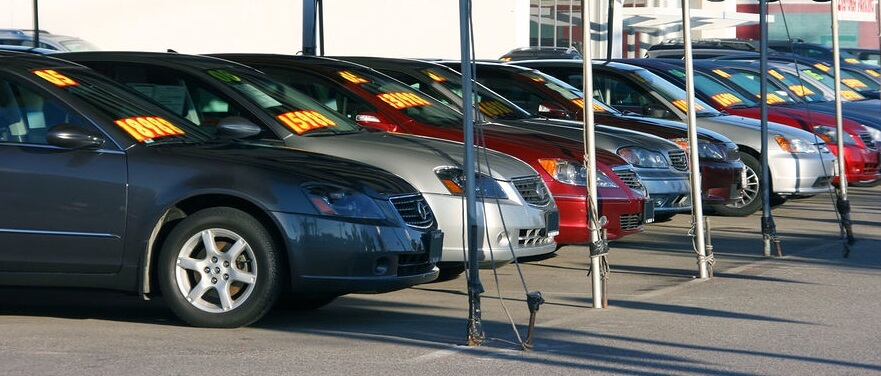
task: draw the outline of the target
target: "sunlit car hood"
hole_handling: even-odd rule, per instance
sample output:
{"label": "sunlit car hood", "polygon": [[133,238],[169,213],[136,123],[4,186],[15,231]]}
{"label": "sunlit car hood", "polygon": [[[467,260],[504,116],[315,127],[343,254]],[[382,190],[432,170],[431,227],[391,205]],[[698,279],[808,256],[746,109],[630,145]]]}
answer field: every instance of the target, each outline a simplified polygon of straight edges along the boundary
{"label": "sunlit car hood", "polygon": [[[309,150],[355,160],[377,166],[394,173],[413,183],[420,191],[440,193],[447,191],[435,174],[434,168],[448,166],[460,167],[464,166],[464,144],[428,137],[380,132],[361,132],[361,133],[328,137],[302,137],[287,141],[289,145],[296,147],[301,143],[304,148]],[[526,163],[514,157],[491,150],[475,152],[476,170],[497,180],[507,181],[513,178],[538,175],[536,171]]]}
{"label": "sunlit car hood", "polygon": [[[659,137],[644,133],[597,124],[595,134],[597,147],[614,152],[619,148],[626,146],[637,146],[652,150],[676,150],[680,149],[677,145]],[[497,120],[498,123],[534,129],[538,131],[547,132],[576,140],[583,140],[582,123],[577,121],[546,119],[525,119],[523,120]]]}

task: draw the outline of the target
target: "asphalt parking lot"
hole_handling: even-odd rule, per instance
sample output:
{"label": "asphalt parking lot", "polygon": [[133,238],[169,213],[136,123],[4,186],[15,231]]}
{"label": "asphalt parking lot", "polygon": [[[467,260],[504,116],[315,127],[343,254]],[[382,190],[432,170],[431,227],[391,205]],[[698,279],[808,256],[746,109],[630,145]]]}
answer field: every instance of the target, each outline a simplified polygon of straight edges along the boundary
{"label": "asphalt parking lot", "polygon": [[[482,323],[486,336],[482,346],[465,346],[468,310],[465,278],[419,286],[389,294],[344,296],[321,310],[306,312],[275,311],[252,327],[228,330],[191,328],[181,322],[158,300],[144,302],[127,295],[95,291],[0,288],[0,375],[234,374],[505,374],[722,375],[881,374],[879,330],[881,317],[881,187],[848,189],[857,241],[846,259],[831,195],[791,201],[773,211],[784,257],[764,257],[759,214],[743,218],[710,217],[711,237],[716,260],[712,279],[697,279],[698,271],[688,232],[691,217],[683,216],[649,226],[647,232],[612,243],[608,260],[612,271],[608,286],[609,308],[592,308],[587,247],[564,246],[553,257],[525,262],[515,266],[483,271]],[[529,313],[525,301],[526,291],[540,291],[545,300],[537,314],[532,351],[521,350],[520,342],[526,338]]]}

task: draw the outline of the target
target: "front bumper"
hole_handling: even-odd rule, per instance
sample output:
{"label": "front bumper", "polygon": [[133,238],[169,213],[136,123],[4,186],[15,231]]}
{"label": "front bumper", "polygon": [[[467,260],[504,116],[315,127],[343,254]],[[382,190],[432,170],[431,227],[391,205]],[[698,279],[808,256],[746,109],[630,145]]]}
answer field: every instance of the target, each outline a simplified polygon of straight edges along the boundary
{"label": "front bumper", "polygon": [[692,206],[690,198],[690,192],[689,177],[687,172],[677,173],[671,173],[670,170],[662,169],[634,168],[635,171],[649,194],[649,198],[652,202],[654,207],[654,213],[658,214],[673,213],[681,213],[690,211]]}
{"label": "front bumper", "polygon": [[[554,236],[559,229],[559,214],[553,202],[544,207],[537,207],[510,200],[498,200],[488,199],[480,202],[476,206],[478,217],[478,229],[479,239],[478,260],[482,266],[503,265],[511,262],[516,258],[548,254],[557,250]],[[440,229],[445,233],[441,263],[461,263],[465,261],[466,250],[465,243],[465,203],[462,197],[449,195],[422,193],[434,212]]]}
{"label": "front bumper", "polygon": [[715,205],[731,203],[740,200],[742,196],[744,175],[744,166],[742,162],[721,162],[700,160],[702,195],[703,204]]}
{"label": "front bumper", "polygon": [[421,231],[410,228],[378,224],[374,221],[360,221],[337,218],[273,212],[274,219],[281,225],[282,237],[287,253],[293,291],[322,294],[375,293],[392,291],[435,280],[439,273],[436,263],[440,257],[443,234],[440,230]]}
{"label": "front bumper", "polygon": [[772,178],[772,186],[774,193],[784,196],[810,196],[830,191],[836,168],[836,159],[831,152],[823,152],[810,154],[804,153],[789,153],[781,150],[772,152],[768,157],[768,163]]}
{"label": "front bumper", "polygon": [[[638,233],[644,231],[645,217],[645,198],[603,198],[603,189],[600,189],[599,202],[600,210],[598,215],[607,217],[608,222],[606,226],[608,240],[613,240],[624,236]],[[586,198],[582,196],[553,196],[561,213],[560,234],[555,238],[558,244],[585,244],[590,242],[590,234],[587,224],[587,211]]]}

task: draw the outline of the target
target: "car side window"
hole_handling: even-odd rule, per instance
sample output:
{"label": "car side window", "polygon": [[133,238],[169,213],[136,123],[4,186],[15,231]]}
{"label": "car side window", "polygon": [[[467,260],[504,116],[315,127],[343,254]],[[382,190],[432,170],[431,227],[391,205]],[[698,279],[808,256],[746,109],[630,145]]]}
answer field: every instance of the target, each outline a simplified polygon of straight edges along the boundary
{"label": "car side window", "polygon": [[657,104],[653,98],[638,87],[624,80],[611,76],[599,76],[595,81],[596,89],[603,93],[601,100],[603,100],[608,104],[614,106],[641,107],[650,104]]}
{"label": "car side window", "polygon": [[216,126],[222,118],[233,116],[241,116],[257,124],[261,124],[260,120],[249,111],[230,98],[218,93],[199,80],[189,75],[166,68],[137,64],[115,63],[110,64],[94,63],[89,66],[120,82],[196,124],[202,126]]}
{"label": "car side window", "polygon": [[64,123],[84,126],[85,122],[59,104],[52,98],[18,83],[6,80],[0,77],[0,142],[6,142],[36,144],[48,144],[46,138],[47,130],[53,126]]}

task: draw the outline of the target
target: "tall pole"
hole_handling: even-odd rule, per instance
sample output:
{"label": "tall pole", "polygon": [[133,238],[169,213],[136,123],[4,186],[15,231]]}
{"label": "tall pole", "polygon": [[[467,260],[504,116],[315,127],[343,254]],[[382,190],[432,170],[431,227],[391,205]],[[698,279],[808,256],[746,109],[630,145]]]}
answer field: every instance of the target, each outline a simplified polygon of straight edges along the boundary
{"label": "tall pole", "polygon": [[838,169],[839,181],[838,196],[836,206],[840,215],[846,238],[844,257],[848,257],[850,252],[850,247],[856,240],[852,230],[852,222],[850,216],[850,206],[847,195],[847,181],[845,164],[844,139],[842,113],[840,64],[839,30],[838,23],[838,0],[832,0],[831,4],[833,48],[833,63],[834,77],[836,126],[838,155]]}
{"label": "tall pole", "polygon": [[459,0],[460,24],[462,88],[464,123],[464,157],[466,214],[468,277],[469,316],[467,328],[467,345],[472,346],[480,346],[485,336],[482,326],[480,302],[480,295],[483,291],[479,276],[478,259],[477,255],[478,247],[478,237],[475,183],[474,148],[474,118],[472,94],[472,67],[470,47],[470,0]]}
{"label": "tall pole", "polygon": [[772,241],[777,247],[778,256],[780,255],[779,242],[777,241],[776,228],[771,212],[770,205],[770,174],[768,164],[768,125],[767,80],[768,64],[767,55],[769,50],[767,46],[768,42],[767,29],[767,0],[759,0],[760,36],[760,69],[761,73],[760,88],[761,95],[760,100],[761,138],[761,178],[763,210],[761,225],[763,237],[763,250],[765,256],[771,256],[771,247]]}
{"label": "tall pole", "polygon": [[698,257],[699,274],[702,279],[709,279],[709,260],[706,250],[704,219],[702,208],[701,178],[700,174],[699,153],[697,139],[697,127],[693,79],[694,75],[693,65],[689,0],[682,0],[683,35],[684,47],[684,59],[686,75],[686,94],[688,142],[689,158],[691,163],[690,182],[693,217],[693,222],[696,250]]}
{"label": "tall pole", "polygon": [[39,36],[40,38],[39,17],[38,4],[39,0],[35,0],[33,1],[34,35],[34,48],[40,48],[40,43]]}
{"label": "tall pole", "polygon": [[602,236],[601,222],[598,213],[596,158],[595,133],[595,125],[593,107],[593,95],[592,52],[590,30],[590,16],[586,0],[582,0],[581,5],[582,12],[583,50],[584,126],[584,163],[587,170],[587,183],[588,227],[590,232],[590,258],[591,264],[590,273],[592,281],[593,309],[606,308],[606,303],[602,263],[608,252],[608,246]]}

